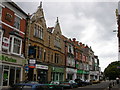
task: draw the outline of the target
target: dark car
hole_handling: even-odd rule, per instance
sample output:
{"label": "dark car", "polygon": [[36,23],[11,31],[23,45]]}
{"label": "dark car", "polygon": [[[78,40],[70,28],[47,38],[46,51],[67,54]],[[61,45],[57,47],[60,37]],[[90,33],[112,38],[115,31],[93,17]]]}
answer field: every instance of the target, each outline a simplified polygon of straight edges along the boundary
{"label": "dark car", "polygon": [[56,85],[50,84],[40,84],[36,82],[30,82],[26,83],[18,83],[13,85],[10,89],[11,90],[27,90],[25,89],[29,90],[27,89],[32,90],[63,90],[63,88]]}
{"label": "dark car", "polygon": [[77,86],[81,86],[92,85],[92,83],[88,81],[84,81],[80,79],[75,79],[75,82],[79,85]]}
{"label": "dark car", "polygon": [[65,88],[72,88],[70,89],[78,87],[77,83],[73,80],[69,80],[71,81],[59,82],[61,83],[59,84]]}

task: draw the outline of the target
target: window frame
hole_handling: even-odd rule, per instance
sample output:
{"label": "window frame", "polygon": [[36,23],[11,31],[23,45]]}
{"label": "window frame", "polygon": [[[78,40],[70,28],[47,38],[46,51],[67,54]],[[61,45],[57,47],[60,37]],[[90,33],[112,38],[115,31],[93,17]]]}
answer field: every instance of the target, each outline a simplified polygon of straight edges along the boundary
{"label": "window frame", "polygon": [[[12,39],[12,40],[10,44],[11,44],[11,47],[9,52],[12,54],[19,55],[21,55],[22,47],[22,39],[13,35],[10,35],[9,39],[9,41],[11,37]],[[20,47],[19,54],[14,52],[13,50],[14,48],[14,40],[16,39],[20,40],[21,44],[20,42]]]}
{"label": "window frame", "polygon": [[0,51],[2,51],[2,44],[3,32],[4,31],[0,30],[1,35],[0,36],[1,36],[0,39]]}

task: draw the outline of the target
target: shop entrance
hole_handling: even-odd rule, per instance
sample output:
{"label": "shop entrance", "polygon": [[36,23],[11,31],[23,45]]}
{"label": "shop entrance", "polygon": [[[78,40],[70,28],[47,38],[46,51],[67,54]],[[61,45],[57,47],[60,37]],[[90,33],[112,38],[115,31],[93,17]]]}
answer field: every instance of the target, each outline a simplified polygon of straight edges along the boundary
{"label": "shop entrance", "polygon": [[73,74],[67,74],[67,79],[69,80],[73,80]]}
{"label": "shop entrance", "polygon": [[47,78],[47,70],[38,69],[37,72],[38,70],[37,74],[38,73],[37,77],[38,76],[37,78],[40,84],[41,83],[47,83],[48,79]]}
{"label": "shop entrance", "polygon": [[3,66],[2,73],[3,71],[2,76],[2,80],[1,78],[2,81],[0,81],[1,82],[2,82],[2,87],[3,86],[11,86],[16,83],[20,82],[21,77],[20,79],[21,75],[21,69],[22,68],[13,66],[3,65],[2,68]]}

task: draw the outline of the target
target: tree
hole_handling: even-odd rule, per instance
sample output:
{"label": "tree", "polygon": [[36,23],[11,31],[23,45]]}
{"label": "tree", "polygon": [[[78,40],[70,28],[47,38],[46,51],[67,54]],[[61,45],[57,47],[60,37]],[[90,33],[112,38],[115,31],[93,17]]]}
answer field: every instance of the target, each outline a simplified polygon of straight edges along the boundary
{"label": "tree", "polygon": [[117,61],[113,62],[106,67],[108,68],[105,68],[104,73],[105,77],[108,78],[110,79],[108,80],[113,80],[117,78],[115,77],[119,77],[120,79],[120,61]]}

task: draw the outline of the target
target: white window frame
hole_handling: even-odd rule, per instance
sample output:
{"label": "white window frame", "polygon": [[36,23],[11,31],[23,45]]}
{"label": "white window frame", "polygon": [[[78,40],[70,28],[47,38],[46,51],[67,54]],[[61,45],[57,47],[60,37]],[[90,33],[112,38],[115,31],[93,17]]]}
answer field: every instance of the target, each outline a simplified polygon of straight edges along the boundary
{"label": "white window frame", "polygon": [[[11,35],[10,34],[9,40],[12,36],[12,38],[11,46],[10,53],[13,54],[20,56],[21,55],[22,45],[22,39],[18,37]],[[13,51],[14,47],[13,48],[14,44],[14,40],[15,38],[20,40],[21,41],[19,55],[18,53],[14,53]]]}
{"label": "white window frame", "polygon": [[3,32],[4,31],[0,30],[1,35],[0,40],[1,38],[0,43],[0,51],[2,51],[2,44]]}

